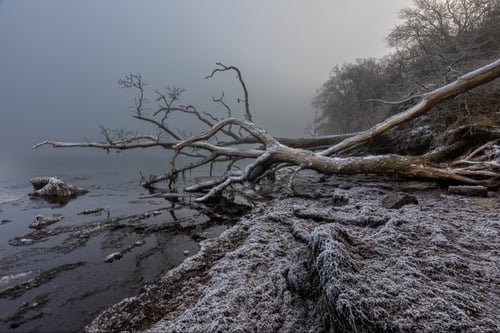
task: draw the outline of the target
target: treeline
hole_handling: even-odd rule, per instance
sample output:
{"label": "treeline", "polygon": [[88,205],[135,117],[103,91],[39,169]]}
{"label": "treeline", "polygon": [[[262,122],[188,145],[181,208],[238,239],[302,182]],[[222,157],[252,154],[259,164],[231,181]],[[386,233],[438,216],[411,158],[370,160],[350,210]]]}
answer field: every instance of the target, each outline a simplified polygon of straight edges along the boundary
{"label": "treeline", "polygon": [[[396,26],[386,39],[387,43],[396,51],[381,59],[361,59],[334,68],[329,79],[319,90],[313,102],[316,113],[314,128],[315,134],[343,133],[363,130],[393,114],[407,107],[421,95],[445,83],[455,80],[464,73],[481,66],[500,56],[500,0],[414,0],[413,6],[400,11],[401,24]],[[434,133],[451,126],[459,126],[466,123],[483,123],[487,126],[500,126],[500,83],[494,82],[486,86],[450,100],[442,104],[428,116]]]}

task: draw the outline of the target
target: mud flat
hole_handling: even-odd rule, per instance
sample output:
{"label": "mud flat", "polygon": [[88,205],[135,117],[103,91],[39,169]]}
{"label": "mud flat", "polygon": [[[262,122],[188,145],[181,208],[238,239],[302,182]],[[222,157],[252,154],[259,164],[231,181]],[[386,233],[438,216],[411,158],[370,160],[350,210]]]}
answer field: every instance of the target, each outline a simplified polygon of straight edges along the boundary
{"label": "mud flat", "polygon": [[[440,331],[500,332],[500,200],[498,192],[489,193],[488,197],[468,197],[448,194],[446,189],[431,183],[384,181],[362,177],[327,177],[304,171],[295,181],[295,193],[291,194],[284,188],[276,188],[254,204],[255,208],[216,238],[202,241],[198,252],[154,282],[143,286],[140,294],[125,299],[104,311],[85,327],[87,332],[117,331],[176,332],[203,332],[280,331],[284,332],[353,331],[431,332]],[[388,206],[398,196],[412,198],[400,205]]]}

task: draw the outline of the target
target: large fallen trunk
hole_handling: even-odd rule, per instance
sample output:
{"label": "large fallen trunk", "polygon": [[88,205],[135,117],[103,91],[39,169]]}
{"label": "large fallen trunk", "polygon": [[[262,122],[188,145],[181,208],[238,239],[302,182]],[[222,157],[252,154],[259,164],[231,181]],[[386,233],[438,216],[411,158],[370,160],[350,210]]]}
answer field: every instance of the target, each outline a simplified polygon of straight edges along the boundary
{"label": "large fallen trunk", "polygon": [[[385,155],[371,156],[369,148],[364,156],[356,157],[345,157],[346,152],[378,138],[391,129],[424,114],[440,103],[500,77],[500,59],[464,75],[452,82],[421,96],[420,102],[363,132],[306,139],[276,138],[252,123],[248,107],[248,95],[245,94],[245,119],[227,118],[219,121],[214,117],[197,111],[193,106],[183,107],[175,107],[163,96],[158,100],[163,100],[167,106],[162,106],[154,115],[164,114],[163,118],[157,120],[144,115],[139,102],[135,117],[156,125],[159,129],[170,135],[171,140],[164,140],[162,136],[138,135],[114,139],[110,133],[104,130],[106,142],[67,143],[52,141],[45,141],[33,146],[36,148],[47,144],[57,147],[94,147],[108,150],[113,149],[118,150],[158,146],[175,151],[171,164],[172,168],[165,176],[151,177],[143,182],[144,186],[149,187],[166,180],[175,181],[180,173],[206,165],[212,165],[219,162],[228,162],[232,163],[245,159],[254,159],[244,170],[229,170],[220,180],[202,183],[189,189],[195,191],[210,191],[198,199],[203,201],[215,197],[232,184],[258,181],[271,170],[280,165],[293,165],[303,169],[312,169],[325,174],[361,174],[394,175],[406,177],[439,180],[449,183],[457,183],[471,185],[482,185],[492,189],[499,188],[500,156],[493,156],[491,160],[472,161],[466,159],[458,166],[443,158],[466,147],[473,150],[487,142],[471,142],[470,146],[462,139],[450,145],[422,155],[414,156]],[[166,121],[168,114],[175,111],[179,111],[192,115],[209,126],[208,130],[196,136],[182,139],[168,128]],[[500,138],[500,131],[496,127],[487,132],[489,142],[497,148]],[[236,67],[219,64],[220,68],[212,72],[212,76],[219,71],[235,70],[245,93],[246,88],[241,77],[241,73]],[[196,160],[192,163],[181,167],[176,167],[175,161],[180,154]],[[252,143],[258,144],[248,149],[242,147]],[[314,152],[327,144],[326,150]],[[142,87],[139,81],[136,85]]]}

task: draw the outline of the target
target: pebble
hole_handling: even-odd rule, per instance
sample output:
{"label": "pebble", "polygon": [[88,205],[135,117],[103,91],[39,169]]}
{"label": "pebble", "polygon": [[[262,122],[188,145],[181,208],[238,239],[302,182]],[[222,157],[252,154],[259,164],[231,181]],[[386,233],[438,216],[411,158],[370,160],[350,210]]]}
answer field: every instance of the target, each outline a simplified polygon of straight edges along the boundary
{"label": "pebble", "polygon": [[104,261],[107,262],[111,262],[118,259],[122,258],[122,254],[119,252],[114,252],[105,257]]}
{"label": "pebble", "polygon": [[103,208],[90,208],[92,209],[87,209],[77,214],[80,215],[86,215],[99,213],[105,209]]}

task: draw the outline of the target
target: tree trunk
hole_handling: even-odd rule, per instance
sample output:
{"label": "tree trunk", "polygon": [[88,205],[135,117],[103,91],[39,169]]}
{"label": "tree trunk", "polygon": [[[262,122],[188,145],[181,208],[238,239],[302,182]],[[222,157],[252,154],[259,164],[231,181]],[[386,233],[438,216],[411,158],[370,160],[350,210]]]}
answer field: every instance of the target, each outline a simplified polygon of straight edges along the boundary
{"label": "tree trunk", "polygon": [[[147,117],[140,107],[144,91],[139,91],[139,100],[136,117],[154,125],[166,134],[173,133],[166,121],[168,114],[175,111],[190,114],[203,123],[209,126],[208,130],[194,137],[181,139],[178,135],[169,134],[171,140],[164,140],[162,135],[154,136],[148,135],[112,138],[114,132],[103,130],[106,142],[69,143],[52,141],[45,141],[33,147],[49,144],[55,147],[94,147],[108,150],[115,149],[145,148],[155,146],[160,146],[175,152],[170,173],[160,177],[153,177],[144,184],[149,187],[158,182],[166,180],[175,181],[179,173],[208,164],[249,159],[254,159],[244,170],[229,171],[221,179],[199,184],[189,189],[197,191],[210,190],[200,200],[206,200],[218,194],[232,184],[258,181],[275,165],[294,165],[302,169],[312,169],[325,174],[360,174],[395,175],[412,178],[422,178],[469,185],[481,185],[491,188],[499,188],[499,180],[500,161],[470,161],[470,157],[460,161],[460,168],[452,164],[436,163],[446,161],[446,157],[464,150],[470,141],[466,142],[462,134],[461,139],[426,154],[417,156],[383,155],[370,156],[370,148],[364,156],[356,157],[345,157],[345,152],[371,142],[377,148],[373,140],[395,127],[411,120],[427,112],[441,102],[500,77],[500,59],[473,71],[442,87],[422,95],[421,101],[405,111],[395,115],[365,131],[342,135],[336,135],[313,138],[275,138],[252,123],[248,101],[248,94],[245,93],[245,119],[227,118],[220,121],[211,115],[199,113],[193,106],[172,106],[174,99],[167,101],[167,97],[162,95],[160,99],[168,106],[161,106],[154,116],[165,113],[160,120]],[[220,68],[213,71],[210,77],[217,72],[236,71],[245,92],[246,88],[243,82],[240,71],[235,67],[218,64]],[[175,161],[178,155],[184,155],[198,160],[186,166],[175,168]],[[485,134],[494,146],[500,139],[500,131],[495,128]],[[130,80],[141,80],[139,75]],[[249,144],[253,146],[247,149],[242,147]],[[486,147],[483,140],[478,143]],[[138,82],[136,86],[144,86]],[[218,101],[222,103],[222,96]],[[226,141],[219,138],[225,137]]]}

